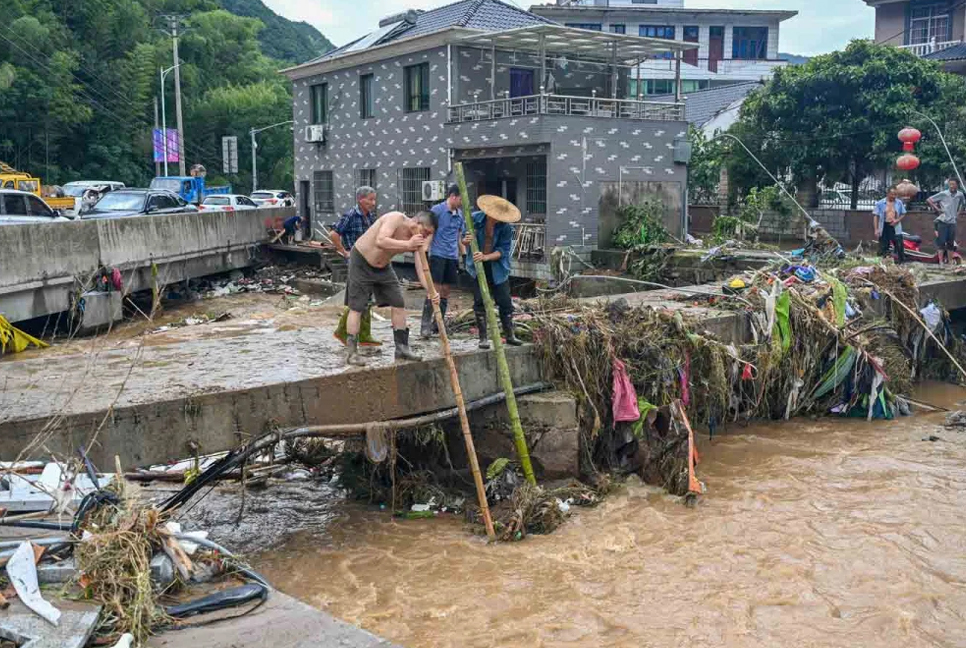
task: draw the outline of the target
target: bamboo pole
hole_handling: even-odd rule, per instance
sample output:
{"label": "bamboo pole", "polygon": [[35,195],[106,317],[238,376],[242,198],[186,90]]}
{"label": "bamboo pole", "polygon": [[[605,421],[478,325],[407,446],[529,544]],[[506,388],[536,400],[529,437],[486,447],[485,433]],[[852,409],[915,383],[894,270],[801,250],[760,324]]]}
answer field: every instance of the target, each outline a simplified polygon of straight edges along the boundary
{"label": "bamboo pole", "polygon": [[467,452],[478,496],[479,503],[487,535],[492,542],[496,540],[495,532],[486,497],[485,489],[470,428],[464,399],[460,384],[455,362],[453,358],[443,316],[437,298],[437,292],[431,274],[425,251],[417,249],[415,256],[422,269],[422,273],[426,283],[427,292],[432,304],[439,332],[443,353],[449,367],[452,387],[459,414],[460,421]]}
{"label": "bamboo pole", "polygon": [[[483,263],[479,261],[474,261],[478,282],[485,306],[489,336],[496,355],[500,380],[505,393],[508,412],[517,454],[526,479],[532,486],[536,483],[530,459],[526,438],[523,432],[509,369],[496,315],[494,303],[487,284]],[[461,195],[466,229],[470,236],[472,254],[479,252],[472,216],[472,206],[470,202],[462,162],[457,162],[453,165]]]}

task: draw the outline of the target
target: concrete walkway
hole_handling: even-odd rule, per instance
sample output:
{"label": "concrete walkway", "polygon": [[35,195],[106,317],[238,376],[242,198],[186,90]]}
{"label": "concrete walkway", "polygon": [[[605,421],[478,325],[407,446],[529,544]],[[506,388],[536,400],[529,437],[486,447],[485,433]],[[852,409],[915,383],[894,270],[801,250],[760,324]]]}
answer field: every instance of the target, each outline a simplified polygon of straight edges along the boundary
{"label": "concrete walkway", "polygon": [[148,642],[149,648],[397,648],[401,647],[361,629],[339,620],[320,610],[316,609],[280,592],[273,591],[265,604],[251,614],[201,627],[166,632]]}

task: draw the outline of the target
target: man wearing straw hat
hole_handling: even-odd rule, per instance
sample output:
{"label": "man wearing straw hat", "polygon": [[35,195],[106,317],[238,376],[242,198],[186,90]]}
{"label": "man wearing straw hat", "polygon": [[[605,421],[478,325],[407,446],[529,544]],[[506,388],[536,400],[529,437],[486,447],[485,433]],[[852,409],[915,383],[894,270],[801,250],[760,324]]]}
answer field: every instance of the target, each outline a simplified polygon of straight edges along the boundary
{"label": "man wearing straw hat", "polygon": [[[512,318],[513,310],[509,281],[513,232],[511,224],[519,221],[521,217],[519,209],[505,199],[496,196],[482,195],[477,202],[480,210],[472,214],[479,252],[471,257],[467,251],[466,268],[471,277],[477,277],[474,261],[482,262],[489,290],[498,308],[503,331],[508,345],[519,346],[524,344],[515,337]],[[479,349],[490,349],[490,344],[487,332],[487,318],[481,290],[477,280],[474,285],[474,312],[479,334]],[[462,242],[469,251],[471,236],[468,232]]]}

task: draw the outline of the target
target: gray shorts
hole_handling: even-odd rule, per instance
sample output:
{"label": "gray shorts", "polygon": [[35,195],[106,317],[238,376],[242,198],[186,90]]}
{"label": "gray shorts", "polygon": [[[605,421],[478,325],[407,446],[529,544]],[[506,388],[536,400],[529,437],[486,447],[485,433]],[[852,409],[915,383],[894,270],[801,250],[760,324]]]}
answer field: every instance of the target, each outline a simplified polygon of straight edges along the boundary
{"label": "gray shorts", "polygon": [[346,290],[347,304],[352,311],[359,312],[365,311],[369,303],[370,296],[374,296],[377,307],[405,308],[404,294],[398,279],[392,267],[391,263],[384,268],[375,268],[368,263],[362,254],[354,246],[350,253],[348,268],[348,278]]}
{"label": "gray shorts", "polygon": [[956,237],[956,223],[948,223],[941,221],[936,221],[937,240],[936,241],[937,248],[951,250],[955,249]]}

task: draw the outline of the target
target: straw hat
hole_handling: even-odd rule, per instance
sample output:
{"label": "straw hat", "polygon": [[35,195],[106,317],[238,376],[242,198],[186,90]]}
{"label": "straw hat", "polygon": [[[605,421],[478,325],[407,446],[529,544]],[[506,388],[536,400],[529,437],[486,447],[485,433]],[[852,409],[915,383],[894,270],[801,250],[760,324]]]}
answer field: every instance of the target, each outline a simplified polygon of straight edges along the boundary
{"label": "straw hat", "polygon": [[520,210],[510,202],[500,197],[491,195],[483,195],[478,198],[477,203],[480,209],[488,216],[498,221],[508,223],[513,223],[518,222],[521,218]]}

